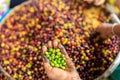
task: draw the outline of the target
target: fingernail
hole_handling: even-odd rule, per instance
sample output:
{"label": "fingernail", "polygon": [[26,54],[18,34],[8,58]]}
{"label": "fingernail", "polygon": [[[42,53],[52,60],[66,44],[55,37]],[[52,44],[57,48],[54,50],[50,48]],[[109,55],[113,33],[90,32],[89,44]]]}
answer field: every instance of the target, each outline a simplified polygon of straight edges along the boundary
{"label": "fingernail", "polygon": [[54,48],[57,48],[58,44],[59,43],[55,40],[54,39],[53,44]]}
{"label": "fingernail", "polygon": [[51,48],[52,46],[52,41],[48,41],[48,47]]}
{"label": "fingernail", "polygon": [[64,48],[60,43],[58,46],[60,49],[61,50],[62,50],[63,52]]}
{"label": "fingernail", "polygon": [[44,54],[47,50],[47,47],[45,46],[44,47],[43,45],[42,50]]}

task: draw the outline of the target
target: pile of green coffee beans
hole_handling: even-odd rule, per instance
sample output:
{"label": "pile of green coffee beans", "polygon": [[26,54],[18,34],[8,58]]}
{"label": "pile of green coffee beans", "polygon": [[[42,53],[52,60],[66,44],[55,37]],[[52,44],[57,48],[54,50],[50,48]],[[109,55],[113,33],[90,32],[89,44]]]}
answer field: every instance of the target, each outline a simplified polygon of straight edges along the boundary
{"label": "pile of green coffee beans", "polygon": [[60,49],[56,48],[58,49],[49,48],[47,52],[45,54],[46,56],[49,60],[52,67],[54,67],[64,69],[66,68],[66,64],[65,60],[66,60],[65,56],[61,53]]}

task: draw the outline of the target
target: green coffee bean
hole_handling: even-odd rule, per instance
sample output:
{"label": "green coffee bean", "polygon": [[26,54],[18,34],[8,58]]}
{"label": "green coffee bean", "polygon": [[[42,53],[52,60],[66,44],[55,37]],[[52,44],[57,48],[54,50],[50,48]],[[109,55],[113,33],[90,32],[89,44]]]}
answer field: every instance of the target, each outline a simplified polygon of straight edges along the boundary
{"label": "green coffee bean", "polygon": [[57,52],[57,55],[60,56],[61,56],[61,52]]}
{"label": "green coffee bean", "polygon": [[62,59],[61,63],[65,63],[64,59],[63,61]]}
{"label": "green coffee bean", "polygon": [[55,54],[56,52],[54,49],[52,53]]}
{"label": "green coffee bean", "polygon": [[66,62],[65,63],[64,61],[63,66],[66,66]]}
{"label": "green coffee bean", "polygon": [[55,58],[58,59],[59,57],[60,56],[56,55]]}
{"label": "green coffee bean", "polygon": [[50,55],[55,57],[55,54],[52,54]]}
{"label": "green coffee bean", "polygon": [[51,56],[51,60],[52,58],[54,61],[55,57],[56,56]]}
{"label": "green coffee bean", "polygon": [[57,61],[54,61],[54,64],[57,64]]}
{"label": "green coffee bean", "polygon": [[60,52],[60,49],[56,49],[56,52]]}
{"label": "green coffee bean", "polygon": [[50,63],[50,64],[53,68],[55,66],[53,62]]}
{"label": "green coffee bean", "polygon": [[62,64],[59,64],[59,67],[62,68]]}
{"label": "green coffee bean", "polygon": [[49,58],[51,56],[48,54],[46,54],[46,57]]}
{"label": "green coffee bean", "polygon": [[62,61],[58,60],[57,63],[60,64],[61,62]]}
{"label": "green coffee bean", "polygon": [[51,62],[52,58],[51,57],[48,58]]}
{"label": "green coffee bean", "polygon": [[66,60],[65,56],[64,58],[63,56],[63,60]]}
{"label": "green coffee bean", "polygon": [[55,67],[59,68],[59,64],[56,64]]}
{"label": "green coffee bean", "polygon": [[49,52],[53,52],[53,49],[51,48],[49,48]]}
{"label": "green coffee bean", "polygon": [[65,69],[65,67],[63,66],[60,68]]}
{"label": "green coffee bean", "polygon": [[47,55],[50,53],[48,52],[44,53]]}

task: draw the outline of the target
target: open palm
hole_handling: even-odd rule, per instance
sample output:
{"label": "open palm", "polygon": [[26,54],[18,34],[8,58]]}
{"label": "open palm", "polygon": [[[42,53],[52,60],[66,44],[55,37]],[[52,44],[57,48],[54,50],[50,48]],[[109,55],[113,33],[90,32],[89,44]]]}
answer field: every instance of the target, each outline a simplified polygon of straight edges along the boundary
{"label": "open palm", "polygon": [[[80,80],[80,78],[77,72],[73,63],[67,54],[67,53],[64,47],[56,41],[51,42],[53,41],[49,41],[46,45],[42,47],[42,53],[43,51],[42,55],[43,57],[44,67],[45,69],[49,79],[52,80]],[[55,48],[59,48],[64,55],[65,55],[66,59],[67,66],[65,70],[59,68],[55,68],[53,67],[49,64],[49,60],[44,56],[46,55],[44,55],[47,50],[47,48],[51,48],[51,47]]]}

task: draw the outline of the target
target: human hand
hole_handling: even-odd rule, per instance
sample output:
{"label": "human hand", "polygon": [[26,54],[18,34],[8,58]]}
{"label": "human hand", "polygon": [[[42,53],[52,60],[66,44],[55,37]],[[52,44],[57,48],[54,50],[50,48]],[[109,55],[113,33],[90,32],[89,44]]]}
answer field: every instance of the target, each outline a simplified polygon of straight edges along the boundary
{"label": "human hand", "polygon": [[113,35],[112,28],[113,24],[105,23],[101,24],[96,30],[96,32],[100,33],[100,37],[104,39],[111,37]]}
{"label": "human hand", "polygon": [[120,0],[116,0],[115,3],[118,7],[120,10]]}
{"label": "human hand", "polygon": [[[50,80],[81,80],[75,68],[74,64],[69,57],[65,49],[61,44],[56,41],[52,41],[54,42],[50,41],[46,44],[48,45],[43,46],[42,49],[42,54],[44,66],[45,69],[48,77]],[[44,55],[47,50],[47,48],[51,48],[51,47],[55,48],[59,48],[61,52],[65,55],[66,59],[66,61],[67,65],[65,70],[63,70],[59,68],[52,67],[49,63],[48,59],[44,56],[46,55]]]}
{"label": "human hand", "polygon": [[83,0],[89,3],[94,3],[94,5],[99,6],[103,4],[104,4],[105,0]]}

